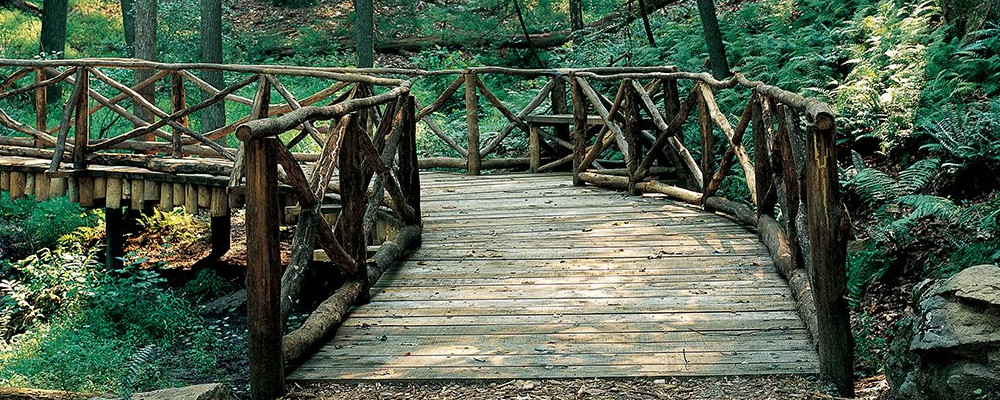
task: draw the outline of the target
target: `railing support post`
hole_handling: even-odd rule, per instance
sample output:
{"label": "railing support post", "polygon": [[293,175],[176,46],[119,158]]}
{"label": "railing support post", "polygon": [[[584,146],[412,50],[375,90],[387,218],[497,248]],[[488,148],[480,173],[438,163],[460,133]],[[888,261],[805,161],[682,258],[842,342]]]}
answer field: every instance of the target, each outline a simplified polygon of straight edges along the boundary
{"label": "railing support post", "polygon": [[76,115],[75,124],[73,162],[75,169],[86,169],[86,153],[89,142],[89,74],[87,68],[79,67],[76,73],[76,84],[79,85],[80,94],[77,100],[75,114]]}
{"label": "railing support post", "polygon": [[638,96],[632,88],[632,79],[624,79],[622,82],[624,93],[624,114],[625,118],[624,131],[625,140],[628,145],[627,153],[623,155],[626,162],[626,169],[628,176],[628,192],[633,195],[637,195],[641,194],[637,187],[638,174],[637,169],[641,154],[637,138],[640,133],[639,121]]}
{"label": "railing support post", "polygon": [[419,170],[417,156],[415,107],[415,98],[411,95],[407,95],[404,105],[403,134],[398,148],[399,166],[399,180],[403,194],[408,205],[413,208],[415,220],[403,221],[408,225],[422,225],[421,217],[420,198]]}
{"label": "railing support post", "polygon": [[[551,78],[554,84],[550,95],[552,107],[552,113],[562,115],[568,114],[570,112],[567,104],[566,85],[564,78],[561,76],[555,76]],[[554,127],[556,137],[571,142],[571,133],[569,127],[565,125],[559,124]],[[560,147],[556,147],[557,153],[552,156],[559,157],[566,154],[565,152],[559,151]]]}
{"label": "railing support post", "polygon": [[359,280],[362,285],[357,304],[366,304],[369,299],[369,284],[367,279],[366,250],[366,237],[363,221],[366,210],[368,181],[362,155],[359,149],[361,140],[367,140],[363,135],[359,119],[356,114],[350,120],[342,140],[342,150],[339,155],[339,177],[342,208],[337,221],[337,235],[342,247],[353,260],[355,265],[355,276],[348,278]]}
{"label": "railing support post", "polygon": [[245,141],[247,193],[246,215],[247,229],[247,298],[250,381],[251,398],[255,400],[270,400],[284,395],[284,382],[280,309],[280,290],[281,268],[279,254],[278,222],[280,217],[277,193],[277,166],[276,155],[277,138],[270,137]]}
{"label": "railing support post", "polygon": [[579,83],[574,75],[570,73],[569,77],[571,88],[571,94],[573,106],[573,141],[574,145],[573,164],[573,186],[584,186],[585,182],[580,178],[581,168],[586,152],[587,110],[586,101]]}
{"label": "railing support post", "polygon": [[476,81],[476,72],[468,71],[464,73],[465,81],[465,96],[468,133],[467,139],[468,157],[467,169],[469,175],[479,175],[481,170],[482,161],[481,156],[480,137],[478,117],[478,97]]}
{"label": "railing support post", "polygon": [[853,398],[853,342],[847,298],[846,271],[845,265],[846,251],[846,234],[849,224],[841,202],[836,155],[835,126],[832,111],[807,111],[807,147],[806,176],[810,250],[813,268],[811,278],[817,311],[819,356],[821,378],[836,385],[840,396]]}
{"label": "railing support post", "polygon": [[[36,129],[42,132],[47,132],[47,106],[48,102],[47,97],[47,87],[38,87],[35,91]],[[44,68],[35,68],[35,83],[39,83],[45,80],[46,76]],[[36,138],[35,143],[35,147],[40,148],[44,147]]]}
{"label": "railing support post", "polygon": [[[186,108],[186,102],[184,86],[184,81],[180,73],[175,72],[171,74],[171,98],[172,108],[174,113],[181,111]],[[182,158],[182,130],[176,127],[172,128],[172,157],[177,158]],[[184,115],[178,123],[185,128],[189,127],[188,117]]]}

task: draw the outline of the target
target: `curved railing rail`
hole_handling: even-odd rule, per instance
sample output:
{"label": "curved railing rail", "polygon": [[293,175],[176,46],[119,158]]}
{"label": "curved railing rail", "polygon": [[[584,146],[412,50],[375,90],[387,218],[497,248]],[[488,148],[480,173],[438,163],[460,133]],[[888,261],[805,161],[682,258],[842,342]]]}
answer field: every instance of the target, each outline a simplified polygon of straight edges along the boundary
{"label": "curved railing rail", "polygon": [[[800,303],[800,311],[819,348],[822,375],[846,393],[851,389],[853,349],[846,299],[845,250],[848,219],[841,203],[835,148],[836,117],[825,103],[739,76],[720,81],[705,73],[678,72],[675,67],[519,70],[493,66],[443,71],[167,64],[130,60],[0,61],[0,100],[33,95],[35,123],[22,123],[0,109],[0,124],[20,137],[0,137],[0,153],[35,154],[52,159],[56,171],[68,160],[74,168],[86,168],[89,162],[132,162],[127,157],[174,157],[221,161],[230,177],[230,194],[246,193],[253,255],[255,274],[276,274],[276,223],[269,217],[278,209],[273,195],[280,179],[296,197],[301,208],[292,263],[283,279],[253,279],[251,298],[263,295],[259,310],[271,328],[287,312],[298,266],[310,259],[314,240],[349,280],[327,304],[336,318],[317,318],[304,333],[313,336],[338,320],[351,302],[366,295],[368,284],[384,264],[366,262],[364,248],[376,210],[391,213],[401,221],[400,240],[388,240],[373,260],[386,263],[419,239],[419,189],[416,168],[453,168],[477,174],[486,169],[570,170],[575,185],[592,184],[624,189],[632,193],[657,192],[714,211],[726,213],[757,229]],[[199,133],[188,126],[188,115],[221,102],[247,108],[245,115],[209,132]],[[509,80],[542,80],[526,104],[505,104],[482,77],[493,73]],[[97,112],[112,113],[134,125],[124,133],[96,139],[89,119]],[[57,127],[47,124],[46,88],[57,84],[73,88]],[[398,79],[455,78],[424,105],[414,99],[409,82]],[[720,185],[737,164],[747,188],[748,201],[734,201],[719,196]],[[417,158],[416,140],[437,140],[459,156]],[[281,84],[285,79],[313,79],[318,90],[299,100]],[[170,112],[157,107],[145,91],[159,83],[171,88]],[[224,71],[233,85],[218,89],[200,80],[193,71]],[[324,198],[336,198],[343,203],[336,225],[318,217]],[[457,116],[464,100],[464,131],[448,132],[431,117]],[[107,70],[148,70],[148,77],[128,87]],[[505,126],[481,136],[480,116],[498,114],[506,120]],[[747,101],[735,114],[722,110],[716,95]],[[204,100],[189,106],[185,94],[188,87],[205,93]],[[281,353],[255,352],[271,366],[280,364]],[[224,147],[218,141],[234,133],[239,139],[239,149]],[[673,171],[681,183],[665,182],[660,175]],[[119,104],[127,99],[141,112],[129,112]],[[269,99],[275,92],[286,102],[272,105]],[[308,144],[319,152],[291,152]],[[338,182],[330,182],[334,168],[340,170]],[[253,99],[244,93],[256,84]],[[508,144],[515,138],[527,148]],[[299,350],[286,348],[285,358]],[[481,107],[480,95],[490,107]]]}

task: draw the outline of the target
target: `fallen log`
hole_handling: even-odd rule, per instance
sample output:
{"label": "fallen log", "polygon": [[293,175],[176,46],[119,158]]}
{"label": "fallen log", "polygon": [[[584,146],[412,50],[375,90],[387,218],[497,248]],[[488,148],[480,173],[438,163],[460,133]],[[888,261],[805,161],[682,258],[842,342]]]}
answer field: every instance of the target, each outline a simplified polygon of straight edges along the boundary
{"label": "fallen log", "polygon": [[363,293],[364,288],[369,287],[378,280],[385,271],[407,250],[420,245],[421,228],[417,225],[410,225],[403,228],[393,240],[385,242],[371,259],[367,260],[368,268],[367,284],[357,280],[348,281],[318,306],[316,310],[308,317],[301,327],[284,336],[282,342],[283,358],[286,365],[295,363],[320,342],[343,321],[349,310],[357,301]]}
{"label": "fallen log", "polygon": [[93,396],[86,394],[73,392],[49,390],[21,388],[0,388],[0,400],[82,400],[91,398]]}

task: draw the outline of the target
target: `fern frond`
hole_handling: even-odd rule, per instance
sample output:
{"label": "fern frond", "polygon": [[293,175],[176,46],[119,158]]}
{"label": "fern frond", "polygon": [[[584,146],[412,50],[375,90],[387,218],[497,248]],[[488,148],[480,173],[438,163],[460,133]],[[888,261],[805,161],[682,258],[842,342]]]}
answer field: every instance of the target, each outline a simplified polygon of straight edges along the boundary
{"label": "fern frond", "polygon": [[907,218],[914,220],[927,217],[933,217],[945,221],[954,222],[960,210],[959,206],[949,199],[943,197],[930,195],[906,195],[898,198],[897,202],[912,209]]}
{"label": "fern frond", "polygon": [[878,170],[869,168],[863,170],[856,175],[851,182],[860,198],[869,206],[876,206],[896,197],[896,183],[894,179],[888,175]]}
{"label": "fern frond", "polygon": [[929,183],[940,167],[940,160],[931,158],[918,161],[903,171],[899,175],[899,180],[896,186],[898,196],[914,194]]}

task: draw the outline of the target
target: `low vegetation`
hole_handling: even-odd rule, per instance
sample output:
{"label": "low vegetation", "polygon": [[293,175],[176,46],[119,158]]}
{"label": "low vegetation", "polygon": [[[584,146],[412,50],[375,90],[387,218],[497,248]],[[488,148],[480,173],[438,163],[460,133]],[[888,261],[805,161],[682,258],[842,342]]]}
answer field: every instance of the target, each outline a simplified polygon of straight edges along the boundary
{"label": "low vegetation", "polygon": [[[879,376],[910,287],[921,279],[947,277],[972,265],[1000,262],[1000,174],[1000,141],[1000,22],[994,20],[960,31],[936,1],[862,0],[765,0],[720,2],[723,35],[735,72],[830,102],[840,116],[841,177],[854,227],[848,262],[849,290],[854,311],[860,376]],[[0,384],[119,393],[214,377],[217,370],[241,359],[240,334],[229,322],[205,320],[197,314],[196,303],[219,293],[228,283],[206,271],[185,285],[167,285],[153,264],[142,255],[130,254],[122,270],[103,271],[95,257],[101,233],[100,214],[84,211],[62,198],[36,204],[1,198],[0,215]],[[428,46],[422,51],[382,57],[377,63],[435,69],[490,65],[533,67],[677,64],[683,70],[706,71],[706,53],[697,9],[688,1],[655,13],[650,20],[656,44],[647,44],[639,20],[612,31],[581,31],[568,44],[548,50],[504,47],[497,51]],[[348,66],[354,64],[353,49],[330,38],[349,35],[349,7],[321,2],[296,9],[277,9],[250,1],[226,1],[227,21],[257,22],[270,12],[310,20],[296,27],[225,23],[224,62]],[[376,20],[380,37],[439,35],[458,38],[505,38],[520,34],[511,1],[386,1]],[[109,0],[72,0],[67,57],[124,57],[119,3]],[[184,62],[198,60],[197,0],[164,2],[159,24],[161,61]],[[37,54],[38,20],[22,12],[0,9],[0,58],[29,58]],[[526,3],[527,27],[533,34],[567,29],[564,2],[543,0]],[[488,76],[487,85],[516,110],[541,83]],[[456,99],[434,118],[463,145],[464,118],[449,118],[465,112]],[[166,212],[145,220],[155,242],[175,233],[187,241],[198,226],[172,233],[158,231],[181,222],[163,218],[181,218]],[[594,20],[623,7],[619,0],[585,1],[585,20]],[[451,82],[443,78],[425,78],[415,86],[415,95],[425,103]],[[748,199],[741,172],[730,173],[722,188],[727,197]],[[454,156],[451,149],[428,136],[420,138],[421,154]],[[497,131],[506,122],[500,114],[480,116],[483,132]],[[691,150],[698,152],[696,127],[685,133]],[[736,110],[736,99],[723,96],[721,110]],[[286,82],[293,92],[313,90],[304,83]],[[234,106],[228,110],[230,122],[247,112]],[[521,152],[527,143],[514,141],[506,151]]]}

